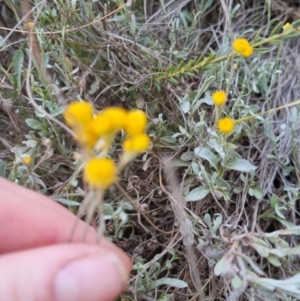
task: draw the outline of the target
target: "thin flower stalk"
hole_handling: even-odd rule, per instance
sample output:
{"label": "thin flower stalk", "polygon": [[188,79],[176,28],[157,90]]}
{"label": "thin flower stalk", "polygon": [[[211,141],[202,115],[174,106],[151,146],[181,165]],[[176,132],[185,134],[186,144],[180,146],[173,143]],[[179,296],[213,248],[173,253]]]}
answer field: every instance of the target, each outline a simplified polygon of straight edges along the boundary
{"label": "thin flower stalk", "polygon": [[227,135],[233,132],[235,125],[255,118],[261,116],[280,110],[289,107],[297,105],[300,105],[300,100],[298,100],[288,104],[280,106],[276,108],[271,109],[264,112],[263,112],[248,116],[235,120],[229,117],[222,118],[217,121],[217,125],[220,132],[223,134]]}

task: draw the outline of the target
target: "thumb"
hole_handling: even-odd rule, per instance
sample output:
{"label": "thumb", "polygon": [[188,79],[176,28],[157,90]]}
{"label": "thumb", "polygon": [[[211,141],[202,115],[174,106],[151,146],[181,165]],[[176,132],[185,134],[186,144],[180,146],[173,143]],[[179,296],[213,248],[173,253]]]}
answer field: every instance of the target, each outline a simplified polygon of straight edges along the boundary
{"label": "thumb", "polygon": [[13,301],[33,301],[37,300],[50,301],[108,301],[114,298],[121,293],[125,286],[130,270],[130,262],[126,255],[117,248],[96,246],[83,244],[68,244],[45,247],[7,254],[0,257],[0,300]]}

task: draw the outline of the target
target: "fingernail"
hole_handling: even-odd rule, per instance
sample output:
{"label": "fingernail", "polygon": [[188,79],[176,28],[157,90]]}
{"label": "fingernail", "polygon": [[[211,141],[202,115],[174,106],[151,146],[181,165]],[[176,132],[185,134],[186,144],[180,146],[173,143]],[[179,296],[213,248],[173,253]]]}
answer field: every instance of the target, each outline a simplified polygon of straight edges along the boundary
{"label": "fingernail", "polygon": [[54,301],[66,301],[70,300],[75,301],[90,301],[109,300],[114,298],[122,292],[126,284],[128,274],[123,264],[116,256],[109,254],[102,254],[82,258],[71,262],[62,269],[57,275],[54,282]]}

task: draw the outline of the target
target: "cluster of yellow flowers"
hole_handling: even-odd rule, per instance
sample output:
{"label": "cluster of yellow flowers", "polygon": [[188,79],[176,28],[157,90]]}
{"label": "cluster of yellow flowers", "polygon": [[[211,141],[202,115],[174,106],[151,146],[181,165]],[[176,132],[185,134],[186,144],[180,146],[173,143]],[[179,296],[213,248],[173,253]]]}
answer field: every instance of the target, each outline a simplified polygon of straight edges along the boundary
{"label": "cluster of yellow flowers", "polygon": [[[145,132],[147,121],[147,116],[143,111],[137,110],[126,111],[125,109],[114,107],[110,107],[97,114],[94,114],[94,108],[89,102],[73,102],[66,108],[64,115],[66,122],[74,131],[75,137],[83,149],[86,159],[84,170],[84,180],[92,187],[98,189],[106,189],[117,181],[117,174],[123,167],[140,153],[146,151],[150,144],[150,138]],[[124,130],[127,136],[123,143],[123,153],[117,167],[113,160],[106,158],[113,138],[120,130]],[[96,157],[97,152],[101,152],[101,157]]]}
{"label": "cluster of yellow flowers", "polygon": [[[250,116],[235,120],[231,119],[233,118],[228,117],[222,118],[217,120],[217,126],[220,132],[225,135],[229,134],[233,131],[236,124],[253,118],[255,116]],[[244,57],[250,57],[254,53],[254,49],[247,39],[243,38],[239,38],[234,40],[232,47],[234,51]],[[225,91],[220,90],[212,93],[212,99],[214,104],[217,108],[221,108],[225,104],[227,100],[227,96]],[[283,30],[286,31],[293,29],[293,25],[288,22],[283,26]],[[258,116],[265,114],[269,112],[283,108],[284,107],[277,107],[279,108],[272,109],[263,113],[255,114]],[[298,101],[289,104],[289,106],[298,104]],[[234,63],[234,69],[237,69],[237,65]],[[217,118],[219,117],[217,114]]]}
{"label": "cluster of yellow flowers", "polygon": [[[228,117],[218,119],[219,115],[217,113],[217,126],[219,131],[223,134],[227,135],[233,132],[235,125],[242,122],[253,118],[256,116],[260,116],[273,111],[278,110],[286,106],[282,106],[277,108],[267,111],[263,113],[256,114],[255,116],[250,116],[242,118],[237,120],[233,120],[232,118]],[[254,49],[248,41],[247,39],[243,38],[239,38],[233,41],[232,47],[234,51],[244,57],[249,57],[254,53]],[[212,100],[215,106],[219,109],[226,103],[227,99],[227,95],[225,91],[221,90],[212,93]],[[283,30],[286,31],[294,27],[290,23],[286,23],[283,27]],[[295,105],[300,101],[295,101],[287,106]],[[236,64],[234,64],[234,69],[237,69]],[[218,113],[221,111],[217,111]]]}
{"label": "cluster of yellow flowers", "polygon": [[[235,52],[236,52],[244,57],[248,57],[252,55],[254,51],[253,47],[250,44],[247,39],[241,38],[237,38],[239,39],[234,40],[232,46]],[[221,133],[226,135],[231,133],[234,129],[236,123],[233,119],[229,117],[224,117],[226,118],[222,118],[217,121],[217,126],[219,130]],[[212,94],[212,100],[214,104],[217,108],[221,108],[225,104],[227,100],[227,96],[226,92],[222,90],[218,90]]]}
{"label": "cluster of yellow flowers", "polygon": [[[224,134],[228,134],[232,132],[234,130],[235,122],[229,117],[218,119],[217,126],[220,132]],[[219,108],[220,108],[225,104],[227,100],[227,96],[226,92],[222,90],[218,90],[212,94],[212,100],[215,106]]]}

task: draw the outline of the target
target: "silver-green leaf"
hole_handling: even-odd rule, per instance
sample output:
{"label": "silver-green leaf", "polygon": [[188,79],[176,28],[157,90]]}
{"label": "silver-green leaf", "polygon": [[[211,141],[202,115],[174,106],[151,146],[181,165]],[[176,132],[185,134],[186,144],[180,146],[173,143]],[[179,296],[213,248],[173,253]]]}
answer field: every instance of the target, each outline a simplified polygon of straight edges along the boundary
{"label": "silver-green leaf", "polygon": [[195,154],[203,159],[207,160],[216,170],[217,168],[217,164],[219,160],[218,159],[212,151],[205,147],[198,147],[194,149]]}
{"label": "silver-green leaf", "polygon": [[234,161],[226,164],[225,165],[226,168],[238,171],[245,172],[249,172],[254,171],[257,167],[251,164],[248,160],[242,159],[238,159]]}
{"label": "silver-green leaf", "polygon": [[198,187],[189,192],[189,194],[187,196],[187,201],[197,201],[201,200],[207,196],[210,191],[209,187],[207,186],[201,186],[203,187]]}
{"label": "silver-green leaf", "polygon": [[172,278],[161,278],[163,279],[159,279],[152,282],[150,286],[150,289],[153,289],[157,287],[162,285],[166,285],[178,288],[186,288],[188,286],[187,283],[181,280]]}

